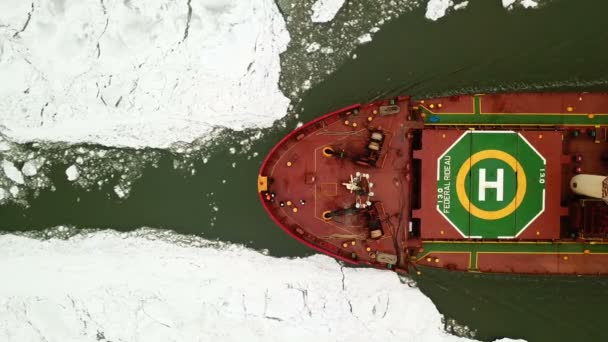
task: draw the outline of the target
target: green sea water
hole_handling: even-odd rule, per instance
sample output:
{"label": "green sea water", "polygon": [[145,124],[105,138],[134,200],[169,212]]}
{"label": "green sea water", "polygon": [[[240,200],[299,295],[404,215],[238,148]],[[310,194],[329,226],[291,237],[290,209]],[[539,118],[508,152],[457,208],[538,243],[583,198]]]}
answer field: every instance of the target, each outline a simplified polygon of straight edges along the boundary
{"label": "green sea water", "polygon": [[[273,224],[258,202],[256,191],[257,172],[264,156],[276,142],[299,122],[310,120],[324,113],[350,104],[398,94],[407,94],[419,97],[450,94],[507,91],[591,91],[608,90],[608,29],[604,26],[608,2],[599,0],[547,0],[536,10],[517,8],[507,12],[497,0],[471,0],[467,8],[451,13],[435,23],[424,18],[424,5],[407,11],[382,26],[371,42],[347,53],[336,62],[337,69],[305,92],[299,92],[293,100],[294,108],[286,119],[263,132],[261,139],[249,140],[256,132],[227,132],[212,145],[187,158],[175,151],[148,150],[143,152],[155,155],[153,163],[140,162],[138,176],[133,179],[129,197],[119,199],[109,184],[92,187],[78,187],[66,180],[64,171],[71,162],[56,162],[47,174],[55,188],[44,188],[27,198],[27,204],[7,204],[0,207],[0,230],[41,230],[59,225],[69,225],[79,228],[108,228],[126,231],[148,226],[242,244],[280,256],[306,256],[313,252],[294,241]],[[443,315],[476,331],[476,337],[486,341],[505,336],[533,341],[608,341],[608,334],[604,328],[605,310],[608,306],[608,279],[591,277],[546,277],[470,274],[425,269],[415,280],[420,289],[431,298]],[[294,90],[295,79],[303,80],[307,77],[295,61],[305,58],[295,42],[283,56],[284,70],[282,84],[287,94]],[[80,146],[39,147],[31,145],[24,149],[60,155],[66,150],[73,151]],[[278,1],[284,15],[298,17],[298,5],[292,8],[289,1]],[[361,1],[373,16],[371,21],[383,19],[372,1]],[[346,8],[336,19],[334,26],[351,19]],[[248,139],[247,151],[243,152],[238,142]],[[134,156],[138,151],[123,149],[121,153]],[[185,160],[188,168],[175,167]],[[107,150],[98,146],[84,146],[91,149]],[[291,22],[289,28],[293,31],[298,22]],[[236,154],[229,149],[236,146]]]}

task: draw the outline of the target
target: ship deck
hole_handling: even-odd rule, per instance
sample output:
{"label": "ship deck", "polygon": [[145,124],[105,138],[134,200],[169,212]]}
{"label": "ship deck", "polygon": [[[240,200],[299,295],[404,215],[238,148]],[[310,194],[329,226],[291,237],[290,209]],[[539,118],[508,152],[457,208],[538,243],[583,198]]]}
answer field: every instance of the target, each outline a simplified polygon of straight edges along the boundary
{"label": "ship deck", "polygon": [[[270,152],[260,171],[258,189],[264,207],[279,226],[304,244],[347,262],[405,271],[419,265],[464,271],[548,274],[608,274],[608,207],[603,201],[577,196],[570,191],[570,178],[581,173],[608,175],[608,94],[565,93],[564,94],[508,94],[457,96],[413,101],[406,97],[345,108],[308,123],[288,135]],[[373,187],[361,192],[348,190],[358,176],[367,177]],[[378,153],[370,149],[374,132],[382,132],[383,138]],[[383,115],[391,105],[399,105],[399,111]],[[379,238],[372,231],[380,222],[382,234]]]}
{"label": "ship deck", "polygon": [[[379,252],[397,256],[403,251],[396,243],[405,239],[405,228],[410,220],[408,172],[411,146],[407,134],[412,126],[421,127],[420,121],[408,123],[408,99],[401,99],[397,104],[402,109],[396,114],[383,115],[378,108],[389,103],[375,103],[364,107],[356,106],[323,117],[306,125],[284,139],[270,155],[261,174],[265,177],[263,186],[275,197],[265,203],[271,215],[284,230],[310,246],[349,262],[373,262],[372,257]],[[359,201],[363,205],[368,200],[373,201],[375,210],[384,227],[384,234],[379,239],[368,239],[368,216],[346,214],[327,219],[323,216],[325,212],[351,208]],[[381,151],[374,168],[355,163],[353,157],[365,155],[370,133],[374,130],[380,130],[385,133]],[[345,187],[352,177],[356,177],[357,173],[369,175],[368,181],[372,183],[373,195],[363,198]],[[327,148],[346,156],[327,155]]]}

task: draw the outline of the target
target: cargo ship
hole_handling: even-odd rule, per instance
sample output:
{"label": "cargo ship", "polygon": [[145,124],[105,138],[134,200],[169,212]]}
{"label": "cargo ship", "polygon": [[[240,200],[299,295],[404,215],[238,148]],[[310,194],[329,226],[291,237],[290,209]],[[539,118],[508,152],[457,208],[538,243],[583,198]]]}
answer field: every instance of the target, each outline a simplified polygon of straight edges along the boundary
{"label": "cargo ship", "polygon": [[504,93],[467,95],[420,99],[403,96],[350,106],[322,116],[290,132],[269,152],[260,169],[257,188],[262,205],[277,225],[298,241],[318,251],[350,264],[365,265],[403,273],[420,272],[425,266],[457,271],[532,274],[607,275],[608,269],[608,93]]}

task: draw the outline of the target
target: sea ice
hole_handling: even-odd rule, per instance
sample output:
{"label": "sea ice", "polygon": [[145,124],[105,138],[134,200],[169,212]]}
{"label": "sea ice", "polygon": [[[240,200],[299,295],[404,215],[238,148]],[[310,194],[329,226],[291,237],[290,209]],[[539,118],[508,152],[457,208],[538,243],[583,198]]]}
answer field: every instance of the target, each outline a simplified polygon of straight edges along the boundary
{"label": "sea ice", "polygon": [[8,178],[14,182],[20,184],[24,184],[24,179],[23,175],[19,169],[11,162],[7,160],[2,160],[1,164],[2,166],[3,171],[7,178]]}
{"label": "sea ice", "polygon": [[80,173],[76,165],[75,164],[68,167],[65,172],[68,180],[70,181],[74,181],[78,179],[80,175]]}
{"label": "sea ice", "polygon": [[445,16],[446,12],[450,7],[454,5],[453,0],[430,0],[427,4],[426,12],[425,17],[428,19],[435,21],[444,16]]}
{"label": "sea ice", "polygon": [[525,7],[526,8],[535,8],[538,6],[538,2],[533,0],[520,0],[521,5]]}
{"label": "sea ice", "polygon": [[132,233],[100,232],[76,235],[68,239],[53,238],[42,242],[22,236],[0,235],[0,274],[11,275],[0,282],[0,341],[87,341],[91,340],[124,341],[369,341],[466,341],[443,331],[441,316],[431,301],[418,290],[402,283],[394,273],[365,268],[343,268],[333,259],[319,255],[299,259],[275,258],[235,245],[214,244],[195,238],[183,243],[166,241],[181,238],[164,232],[150,233],[140,231]]}
{"label": "sea ice", "polygon": [[117,196],[122,199],[122,197],[123,199],[126,195],[124,191],[121,187],[117,185],[116,187],[115,185],[113,189]]}
{"label": "sea ice", "polygon": [[107,0],[94,2],[41,0],[33,3],[16,0],[2,1],[0,5],[0,80],[11,80],[0,84],[0,133],[17,142],[47,141],[75,143],[88,142],[111,146],[148,147],[165,148],[178,141],[190,142],[199,138],[210,139],[210,134],[215,127],[225,127],[237,130],[267,127],[286,114],[289,101],[278,89],[280,66],[279,54],[286,49],[289,39],[283,18],[273,0],[209,0],[189,1],[157,0]]}
{"label": "sea ice", "polygon": [[453,8],[456,10],[467,8],[465,7],[467,6],[469,2],[467,1],[463,1],[463,2],[456,4],[455,4]]}
{"label": "sea ice", "polygon": [[370,33],[366,33],[358,38],[359,45],[360,44],[364,44],[372,41],[372,37]]}
{"label": "sea ice", "polygon": [[42,165],[43,161],[35,159],[30,159],[32,160],[27,160],[24,164],[21,170],[21,171],[24,175],[29,177],[33,176],[37,174],[38,170]]}
{"label": "sea ice", "polygon": [[4,199],[7,196],[6,191],[2,188],[0,188],[0,201]]}
{"label": "sea ice", "polygon": [[20,190],[19,189],[16,185],[14,185],[9,188],[9,191],[13,197],[16,197],[18,195]]}
{"label": "sea ice", "polygon": [[329,22],[333,19],[345,2],[345,0],[318,0],[313,4],[312,8],[313,14],[312,12],[311,18],[312,22],[319,23]]}
{"label": "sea ice", "polygon": [[525,8],[536,8],[538,5],[538,1],[532,0],[502,0],[502,6],[508,9],[512,9],[514,4],[518,4],[524,7]]}
{"label": "sea ice", "polygon": [[307,52],[310,53],[318,51],[321,47],[319,43],[315,42],[314,42],[310,44],[309,44],[306,49]]}
{"label": "sea ice", "polygon": [[[456,4],[451,0],[428,0],[426,11],[425,18],[435,21],[445,16],[448,10],[453,7],[456,10],[465,8],[468,4],[468,1],[464,1]],[[513,5],[517,3],[526,8],[536,8],[538,5],[538,1],[532,0],[501,0],[503,7],[509,9],[513,8]]]}

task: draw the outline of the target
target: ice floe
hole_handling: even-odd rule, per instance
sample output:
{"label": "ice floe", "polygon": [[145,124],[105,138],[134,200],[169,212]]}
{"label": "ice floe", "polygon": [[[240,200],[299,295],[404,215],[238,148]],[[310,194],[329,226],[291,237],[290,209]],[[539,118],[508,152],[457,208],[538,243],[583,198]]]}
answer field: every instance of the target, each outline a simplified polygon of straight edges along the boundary
{"label": "ice floe", "polygon": [[21,170],[21,171],[25,176],[29,177],[34,176],[37,174],[38,170],[42,165],[44,162],[44,158],[41,158],[37,159],[31,159],[26,161],[23,166]]}
{"label": "ice floe", "polygon": [[538,1],[532,0],[502,0],[503,7],[511,9],[515,3],[519,4],[525,8],[536,8],[538,5]]}
{"label": "ice floe", "polygon": [[466,8],[467,4],[468,6],[469,1],[466,1],[459,3],[455,5],[454,4],[454,9],[457,10]]}
{"label": "ice floe", "polygon": [[[192,341],[196,340],[241,341],[349,341],[394,340],[415,341],[464,341],[468,339],[447,334],[443,329],[442,317],[431,301],[418,290],[405,284],[393,272],[342,267],[333,259],[319,255],[299,259],[275,258],[240,246],[207,242],[201,239],[160,232],[137,231],[132,233],[98,232],[77,234],[68,239],[52,238],[44,242],[24,236],[0,235],[0,273],[7,275],[0,284],[0,341],[76,341],[93,340],[116,341]],[[55,231],[58,236],[73,234],[69,228]]]}
{"label": "ice floe", "polygon": [[76,181],[80,176],[80,172],[77,166],[75,165],[70,165],[65,171],[66,176],[69,181]]}
{"label": "ice floe", "polygon": [[0,10],[0,79],[5,80],[0,87],[0,132],[16,142],[45,141],[76,143],[89,142],[113,146],[146,147],[167,147],[178,141],[189,142],[199,138],[208,139],[214,127],[237,129],[267,127],[286,114],[289,101],[278,89],[280,66],[279,54],[286,49],[289,38],[283,18],[273,0],[207,0],[178,2],[171,0],[108,0],[93,2],[40,0],[32,3],[20,1],[1,1]]}
{"label": "ice floe", "polygon": [[18,184],[24,184],[24,179],[23,175],[19,169],[13,164],[13,162],[6,160],[2,160],[1,164],[3,171],[7,178]]}
{"label": "ice floe", "polygon": [[116,195],[121,199],[126,197],[127,196],[127,192],[124,191],[126,190],[116,184],[113,189]]}
{"label": "ice floe", "polygon": [[358,38],[359,45],[360,44],[364,44],[372,41],[372,37],[370,33],[366,33]]}
{"label": "ice floe", "polygon": [[6,141],[0,140],[0,152],[2,152],[10,150],[11,148],[10,144]]}
{"label": "ice floe", "polygon": [[312,6],[312,11],[311,20],[316,23],[322,23],[331,21],[333,19],[345,2],[345,0],[317,0]]}
{"label": "ice floe", "polygon": [[449,8],[453,6],[454,2],[451,0],[430,0],[427,4],[426,12],[425,17],[431,20],[436,20],[444,16]]}
{"label": "ice floe", "polygon": [[[452,0],[429,0],[427,3],[425,18],[435,21],[445,16],[449,11],[452,7],[454,10],[463,9],[468,5],[469,1],[465,1],[455,2]],[[520,5],[526,8],[536,8],[538,5],[538,1],[532,0],[501,0],[502,6],[507,9],[512,9],[514,5]]]}

